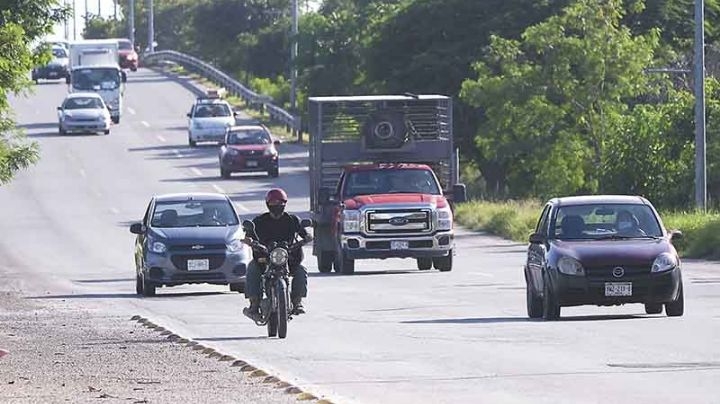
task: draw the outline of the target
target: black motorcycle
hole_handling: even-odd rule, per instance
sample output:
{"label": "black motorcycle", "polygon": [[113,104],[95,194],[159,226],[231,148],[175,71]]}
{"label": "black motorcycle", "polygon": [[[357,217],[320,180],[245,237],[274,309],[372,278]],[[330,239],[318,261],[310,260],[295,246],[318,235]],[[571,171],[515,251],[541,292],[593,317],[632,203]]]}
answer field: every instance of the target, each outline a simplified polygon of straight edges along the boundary
{"label": "black motorcycle", "polygon": [[[285,338],[287,334],[287,326],[292,317],[293,309],[290,297],[289,282],[289,262],[290,253],[306,244],[305,240],[295,241],[291,243],[283,242],[275,242],[268,246],[254,240],[248,243],[254,250],[260,252],[265,262],[265,270],[263,274],[263,281],[265,297],[260,301],[260,319],[252,318],[258,326],[267,325],[268,337],[274,337]],[[254,223],[246,219],[242,224],[245,233],[254,235],[257,240]],[[304,218],[300,223],[303,228],[312,227],[312,222]]]}

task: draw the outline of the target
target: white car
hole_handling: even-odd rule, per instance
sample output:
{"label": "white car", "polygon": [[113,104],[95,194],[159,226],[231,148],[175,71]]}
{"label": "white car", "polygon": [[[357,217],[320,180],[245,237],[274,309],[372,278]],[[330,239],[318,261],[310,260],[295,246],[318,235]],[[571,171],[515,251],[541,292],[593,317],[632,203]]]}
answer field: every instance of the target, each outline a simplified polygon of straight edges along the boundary
{"label": "white car", "polygon": [[110,113],[107,106],[99,94],[90,92],[80,92],[76,93],[69,93],[66,97],[61,106],[57,107],[58,113],[59,134],[63,135],[69,133],[97,133],[101,132],[107,135],[110,133],[111,120]]}
{"label": "white car", "polygon": [[234,111],[229,103],[215,96],[203,96],[198,98],[187,115],[189,119],[188,124],[188,142],[191,147],[196,147],[198,142],[211,142],[222,143],[225,138],[226,132],[228,128],[235,125],[236,121],[237,112]]}

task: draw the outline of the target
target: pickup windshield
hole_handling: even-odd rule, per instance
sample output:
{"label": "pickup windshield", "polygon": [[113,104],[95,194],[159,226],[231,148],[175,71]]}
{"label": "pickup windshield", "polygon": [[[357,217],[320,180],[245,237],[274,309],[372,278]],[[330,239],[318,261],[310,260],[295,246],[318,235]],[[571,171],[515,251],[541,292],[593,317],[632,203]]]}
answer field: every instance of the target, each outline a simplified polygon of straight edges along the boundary
{"label": "pickup windshield", "polygon": [[71,80],[73,87],[78,90],[88,90],[92,91],[103,90],[112,90],[117,89],[120,85],[120,74],[117,69],[109,68],[94,68],[92,69],[79,69],[73,71]]}
{"label": "pickup windshield", "polygon": [[344,189],[344,198],[362,195],[408,193],[415,193],[424,194],[441,195],[440,187],[433,173],[427,170],[417,169],[375,169],[371,170],[364,170],[351,172],[347,174]]}

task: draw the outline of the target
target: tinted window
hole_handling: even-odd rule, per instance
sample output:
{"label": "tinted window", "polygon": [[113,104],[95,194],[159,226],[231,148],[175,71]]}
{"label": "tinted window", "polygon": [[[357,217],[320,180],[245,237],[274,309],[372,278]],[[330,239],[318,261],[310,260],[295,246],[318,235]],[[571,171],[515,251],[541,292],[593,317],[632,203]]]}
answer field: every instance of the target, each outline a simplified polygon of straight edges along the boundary
{"label": "tinted window", "polygon": [[551,229],[551,234],[560,239],[596,239],[616,236],[627,237],[662,237],[662,232],[658,220],[650,207],[643,204],[585,204],[587,205],[561,206]]}
{"label": "tinted window", "polygon": [[228,134],[228,139],[227,143],[231,145],[266,145],[271,143],[271,140],[269,136],[265,131],[261,130],[245,130],[241,131],[233,131]]}
{"label": "tinted window", "polygon": [[81,69],[73,71],[72,78],[73,87],[80,90],[87,90],[102,89],[112,90],[117,88],[120,84],[120,73],[115,69],[104,69],[97,68],[93,69]]}
{"label": "tinted window", "polygon": [[201,104],[197,105],[195,111],[194,116],[202,118],[207,117],[227,117],[232,115],[229,107],[225,104],[218,103],[216,104]]}
{"label": "tinted window", "polygon": [[357,195],[380,194],[407,193],[418,193],[439,195],[441,193],[436,180],[432,173],[428,170],[414,169],[401,170],[397,169],[382,169],[380,170],[367,170],[352,172],[347,175],[344,189],[345,197],[352,197]]}
{"label": "tinted window", "polygon": [[101,99],[93,97],[74,97],[66,100],[64,104],[64,109],[72,110],[75,109],[100,109],[105,108],[101,100]]}
{"label": "tinted window", "polygon": [[169,202],[156,202],[151,224],[154,227],[166,228],[175,227],[206,227],[236,225],[238,224],[238,219],[229,202],[225,200],[213,200],[201,201],[197,200],[193,201]]}

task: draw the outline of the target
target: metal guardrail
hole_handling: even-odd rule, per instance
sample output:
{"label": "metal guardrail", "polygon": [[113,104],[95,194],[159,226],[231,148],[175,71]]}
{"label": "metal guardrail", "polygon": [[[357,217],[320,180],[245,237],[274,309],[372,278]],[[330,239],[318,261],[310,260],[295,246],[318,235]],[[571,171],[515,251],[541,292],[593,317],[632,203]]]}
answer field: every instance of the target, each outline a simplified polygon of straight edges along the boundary
{"label": "metal guardrail", "polygon": [[297,137],[298,141],[302,139],[301,116],[296,116],[272,103],[272,98],[266,95],[259,94],[251,90],[225,73],[198,58],[175,51],[166,50],[149,53],[145,53],[142,57],[143,64],[151,66],[165,61],[175,63],[212,81],[223,87],[229,94],[243,99],[246,104],[252,108],[262,111],[267,111],[271,120],[282,124]]}

